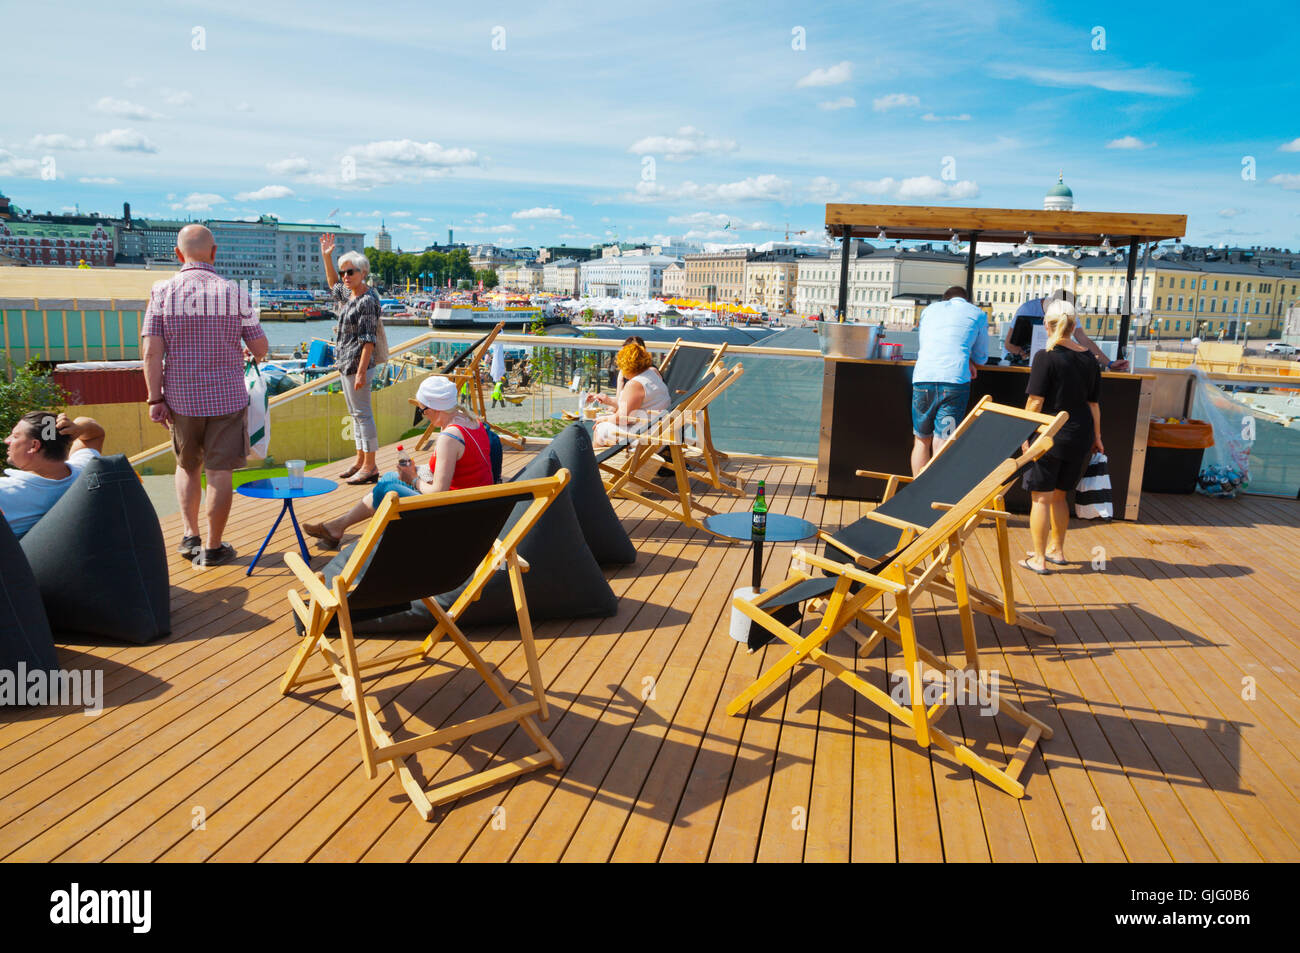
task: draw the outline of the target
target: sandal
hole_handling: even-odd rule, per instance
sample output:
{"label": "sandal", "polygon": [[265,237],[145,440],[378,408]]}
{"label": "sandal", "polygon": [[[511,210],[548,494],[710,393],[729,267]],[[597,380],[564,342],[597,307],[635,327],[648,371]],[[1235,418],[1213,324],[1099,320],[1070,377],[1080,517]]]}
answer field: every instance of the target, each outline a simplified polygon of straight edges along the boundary
{"label": "sandal", "polygon": [[1048,575],[1052,573],[1045,567],[1040,569],[1035,567],[1029,563],[1027,559],[1022,559],[1016,564],[1020,567],[1040,575]]}
{"label": "sandal", "polygon": [[374,484],[378,482],[380,475],[379,471],[375,470],[368,474],[361,475],[344,481],[347,485],[357,486],[369,484]]}
{"label": "sandal", "polygon": [[336,538],[330,535],[322,523],[316,523],[302,522],[301,529],[308,534],[319,540],[324,547],[331,550],[338,549],[341,542],[341,538]]}
{"label": "sandal", "polygon": [[362,464],[354,464],[354,465],[339,475],[339,478],[345,480],[350,477],[351,477],[362,469]]}
{"label": "sandal", "polygon": [[[1058,556],[1054,557],[1049,554],[1044,556],[1045,563],[1062,566],[1069,565],[1069,562],[1062,557]],[[1026,556],[1028,557],[1036,555],[1033,551],[1027,551]]]}

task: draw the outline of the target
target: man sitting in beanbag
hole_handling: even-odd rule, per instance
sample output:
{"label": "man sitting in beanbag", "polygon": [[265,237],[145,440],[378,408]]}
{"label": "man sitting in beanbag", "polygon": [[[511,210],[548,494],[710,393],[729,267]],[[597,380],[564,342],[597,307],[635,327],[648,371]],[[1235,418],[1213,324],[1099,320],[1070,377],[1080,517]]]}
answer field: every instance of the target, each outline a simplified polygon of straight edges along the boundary
{"label": "man sitting in beanbag", "polygon": [[21,417],[5,440],[10,467],[0,478],[0,510],[19,539],[63,496],[89,461],[100,456],[106,432],[94,419],[87,417],[72,419],[61,413],[57,415],[48,411],[33,411]]}

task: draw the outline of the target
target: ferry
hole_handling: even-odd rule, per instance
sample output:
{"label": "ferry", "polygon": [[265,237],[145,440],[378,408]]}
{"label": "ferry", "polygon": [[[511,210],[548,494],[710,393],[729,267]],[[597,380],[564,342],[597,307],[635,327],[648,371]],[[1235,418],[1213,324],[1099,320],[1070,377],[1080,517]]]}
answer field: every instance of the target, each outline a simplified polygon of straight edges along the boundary
{"label": "ferry", "polygon": [[531,327],[539,320],[549,324],[555,320],[546,308],[539,306],[504,306],[499,304],[483,305],[437,301],[434,305],[428,321],[429,326],[434,329],[491,328],[502,322],[507,330],[519,330]]}

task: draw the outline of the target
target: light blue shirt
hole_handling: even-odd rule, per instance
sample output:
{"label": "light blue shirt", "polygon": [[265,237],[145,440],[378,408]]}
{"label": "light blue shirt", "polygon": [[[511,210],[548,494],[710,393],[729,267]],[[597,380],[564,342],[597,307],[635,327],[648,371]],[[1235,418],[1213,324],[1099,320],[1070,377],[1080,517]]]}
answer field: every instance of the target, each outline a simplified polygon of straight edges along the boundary
{"label": "light blue shirt", "polygon": [[971,381],[970,362],[983,365],[988,359],[987,317],[982,310],[960,297],[932,303],[922,311],[919,326],[919,351],[912,378],[914,383],[941,383],[964,384]]}
{"label": "light blue shirt", "polygon": [[84,448],[70,455],[67,461],[71,474],[62,480],[52,480],[27,471],[7,468],[0,480],[0,509],[14,534],[20,538],[50,510],[73,484],[85,466],[99,455],[95,450]]}

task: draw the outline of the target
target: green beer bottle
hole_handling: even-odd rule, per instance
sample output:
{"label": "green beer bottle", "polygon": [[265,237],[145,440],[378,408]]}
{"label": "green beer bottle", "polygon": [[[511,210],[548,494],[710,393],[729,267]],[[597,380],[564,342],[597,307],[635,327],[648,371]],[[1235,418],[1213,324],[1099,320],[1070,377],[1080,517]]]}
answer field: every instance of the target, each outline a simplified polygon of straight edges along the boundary
{"label": "green beer bottle", "polygon": [[760,479],[757,496],[752,509],[752,535],[765,536],[768,507],[765,498],[765,482]]}

